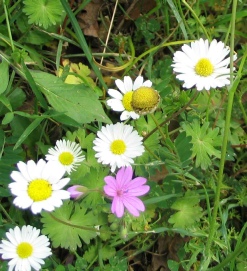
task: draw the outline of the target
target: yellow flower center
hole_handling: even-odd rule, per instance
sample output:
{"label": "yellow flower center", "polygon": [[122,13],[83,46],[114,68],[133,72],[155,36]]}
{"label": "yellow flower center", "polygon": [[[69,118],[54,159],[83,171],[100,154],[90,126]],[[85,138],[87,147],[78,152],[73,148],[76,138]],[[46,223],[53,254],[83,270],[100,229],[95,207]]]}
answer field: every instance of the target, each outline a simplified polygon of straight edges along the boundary
{"label": "yellow flower center", "polygon": [[111,150],[113,154],[120,155],[124,153],[126,149],[126,145],[124,141],[122,140],[115,140],[111,143],[110,150]]}
{"label": "yellow flower center", "polygon": [[153,112],[156,108],[159,102],[160,98],[160,97],[157,91],[150,87],[140,87],[134,91],[132,97],[132,101],[131,105],[132,105],[134,111],[139,114],[145,114]]}
{"label": "yellow flower center", "polygon": [[210,60],[206,58],[201,58],[203,59],[200,59],[197,63],[195,67],[195,72],[199,75],[205,77],[209,76],[213,73],[214,69],[214,68]]}
{"label": "yellow flower center", "polygon": [[61,164],[66,165],[64,166],[71,165],[73,163],[74,159],[73,153],[72,155],[70,152],[62,152],[59,156],[59,160]]}
{"label": "yellow flower center", "polygon": [[35,202],[44,200],[50,197],[52,193],[52,187],[50,183],[46,180],[42,179],[36,179],[32,181],[31,181],[28,187],[27,192],[30,198]]}
{"label": "yellow flower center", "polygon": [[19,244],[16,249],[16,252],[19,257],[23,259],[26,258],[27,258],[31,256],[33,252],[33,248],[31,244],[27,242],[23,242]]}
{"label": "yellow flower center", "polygon": [[124,107],[127,111],[133,111],[133,109],[131,105],[132,99],[133,91],[130,91],[124,94],[122,102]]}

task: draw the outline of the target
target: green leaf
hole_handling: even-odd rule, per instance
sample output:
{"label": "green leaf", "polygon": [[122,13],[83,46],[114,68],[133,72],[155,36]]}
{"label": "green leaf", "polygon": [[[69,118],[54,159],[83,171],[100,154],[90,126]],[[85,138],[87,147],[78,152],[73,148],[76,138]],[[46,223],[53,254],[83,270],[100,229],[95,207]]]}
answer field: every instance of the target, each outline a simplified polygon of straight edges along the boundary
{"label": "green leaf", "polygon": [[88,250],[84,253],[83,257],[88,263],[92,263],[95,258],[97,254],[97,247],[92,245],[91,245]]}
{"label": "green leaf", "polygon": [[199,221],[199,220],[202,215],[202,209],[199,205],[199,197],[196,193],[189,191],[187,191],[184,197],[178,199],[173,203],[171,207],[173,210],[177,210],[176,214],[171,215],[168,221],[169,223],[174,224],[173,227],[176,228],[186,228],[192,225],[197,221]]}
{"label": "green leaf", "polygon": [[107,246],[107,245],[103,247],[100,252],[103,260],[111,259],[111,258],[115,256],[116,252],[115,248],[110,246]]}
{"label": "green leaf", "polygon": [[51,213],[42,212],[42,217],[41,222],[44,223],[42,233],[48,235],[52,242],[54,247],[60,247],[72,250],[76,250],[76,248],[82,246],[81,240],[82,240],[89,245],[90,239],[95,238],[97,234],[94,230],[94,226],[97,224],[97,220],[91,211],[89,211],[85,208],[84,204],[80,204],[76,202],[69,201],[65,201],[61,207],[56,209]]}
{"label": "green leaf", "polygon": [[25,0],[24,2],[23,0],[24,6],[23,11],[29,18],[28,22],[29,24],[33,24],[33,23],[39,26],[43,26],[46,30],[49,26],[54,25],[61,21],[62,16],[61,16],[64,12],[64,11],[61,4],[59,0],[35,0],[37,1],[29,0]]}
{"label": "green leaf", "polygon": [[88,87],[82,84],[77,85],[73,85],[64,83],[61,79],[51,74],[43,72],[36,72],[32,71],[31,73],[36,83],[36,84],[40,86],[42,91],[48,100],[51,106],[58,112],[63,113],[74,120],[80,124],[88,123],[94,121],[98,121],[107,123],[111,123],[111,120],[107,116],[104,111],[101,104],[98,99],[98,96]]}
{"label": "green leaf", "polygon": [[183,167],[189,163],[192,155],[192,151],[191,150],[193,145],[190,143],[191,139],[191,137],[186,137],[186,133],[184,132],[183,132],[179,134],[179,135],[175,140],[175,148],[179,158],[180,162],[182,166]]}
{"label": "green leaf", "polygon": [[17,141],[13,149],[15,150],[16,149],[23,143],[26,139],[40,124],[44,119],[44,117],[39,117],[35,119],[25,130],[21,135]]}
{"label": "green leaf", "polygon": [[194,119],[192,123],[190,124],[185,122],[181,124],[187,135],[192,137],[191,143],[193,144],[192,151],[192,156],[197,158],[196,159],[196,167],[200,167],[205,170],[206,169],[212,164],[212,158],[210,157],[215,157],[220,158],[221,154],[220,150],[216,149],[215,147],[221,146],[222,142],[222,138],[218,135],[219,131],[218,127],[213,129],[209,127],[209,122],[206,122],[201,126],[198,120]]}
{"label": "green leaf", "polygon": [[9,67],[7,62],[3,60],[2,59],[2,63],[0,63],[0,71],[1,79],[0,90],[0,94],[2,94],[7,88],[9,80]]}

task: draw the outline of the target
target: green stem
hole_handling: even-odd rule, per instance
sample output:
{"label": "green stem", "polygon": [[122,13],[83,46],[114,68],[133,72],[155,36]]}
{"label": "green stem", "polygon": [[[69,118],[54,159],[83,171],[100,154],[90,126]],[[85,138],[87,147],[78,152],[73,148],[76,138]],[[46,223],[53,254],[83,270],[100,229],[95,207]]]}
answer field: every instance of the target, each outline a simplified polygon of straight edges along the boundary
{"label": "green stem", "polygon": [[214,208],[212,213],[212,217],[210,221],[210,225],[209,234],[206,245],[205,250],[204,257],[204,261],[202,262],[201,271],[205,271],[208,270],[208,266],[210,262],[210,250],[217,227],[217,216],[219,208],[220,202],[220,196],[223,180],[223,175],[226,155],[228,139],[229,138],[230,124],[231,118],[232,108],[234,97],[235,92],[240,79],[238,77],[233,83],[233,62],[234,42],[235,22],[236,16],[237,0],[233,0],[232,15],[232,20],[231,27],[232,25],[231,34],[231,39],[230,43],[231,47],[230,54],[230,78],[231,86],[229,92],[225,124],[224,133],[221,151],[221,157],[217,183],[216,188],[214,204]]}
{"label": "green stem", "polygon": [[157,120],[155,116],[154,117],[154,113],[152,113],[150,114],[154,122],[162,137],[165,142],[166,136],[163,132],[160,126],[160,125]]}
{"label": "green stem", "polygon": [[0,204],[0,208],[1,210],[5,215],[9,221],[13,224],[15,224],[15,223],[9,215],[8,213],[2,205],[3,204]]}
{"label": "green stem", "polygon": [[185,0],[182,0],[182,2],[190,11],[195,18],[198,23],[202,29],[204,33],[208,40],[210,40],[209,36],[205,28],[195,12],[189,5]]}
{"label": "green stem", "polygon": [[[174,119],[178,116],[185,110],[186,110],[186,108],[190,106],[193,101],[195,100],[199,93],[197,90],[191,99],[190,99],[188,103],[175,113],[166,119],[161,123],[158,125],[161,127],[173,119]],[[144,137],[143,141],[147,140],[150,136],[158,130],[158,127],[157,127],[153,129],[148,135]]]}
{"label": "green stem", "polygon": [[4,11],[6,20],[7,27],[10,41],[12,50],[13,52],[15,49],[14,44],[13,42],[11,30],[9,20],[8,14],[8,10],[6,6],[5,0],[3,0]]}

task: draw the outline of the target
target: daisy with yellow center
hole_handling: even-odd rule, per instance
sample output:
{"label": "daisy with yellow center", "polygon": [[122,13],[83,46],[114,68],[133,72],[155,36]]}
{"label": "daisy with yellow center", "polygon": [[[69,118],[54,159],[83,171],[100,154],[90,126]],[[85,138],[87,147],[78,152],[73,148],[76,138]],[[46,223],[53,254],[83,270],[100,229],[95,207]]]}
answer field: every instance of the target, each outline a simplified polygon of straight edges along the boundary
{"label": "daisy with yellow center", "polygon": [[111,89],[108,90],[108,93],[112,98],[107,101],[107,105],[111,107],[111,109],[118,112],[122,112],[120,116],[120,120],[122,121],[126,120],[130,118],[134,119],[138,119],[139,118],[139,114],[133,110],[132,103],[132,99],[133,91],[141,87],[151,87],[153,83],[149,80],[145,81],[144,80],[142,76],[138,76],[133,83],[132,79],[128,76],[125,76],[123,81],[119,79],[116,80],[115,83],[119,90]]}
{"label": "daisy with yellow center", "polygon": [[69,175],[85,158],[84,154],[82,156],[82,151],[80,145],[74,142],[72,142],[68,140],[57,140],[55,148],[51,148],[48,150],[48,154],[46,156],[46,160],[49,161],[58,161],[64,168],[67,172]]}
{"label": "daisy with yellow center", "polygon": [[68,178],[62,178],[65,173],[65,169],[58,162],[54,161],[45,162],[44,160],[40,159],[37,164],[33,161],[29,160],[26,165],[24,162],[19,162],[17,165],[19,171],[13,171],[10,176],[14,181],[8,185],[12,194],[16,197],[13,202],[16,206],[22,209],[26,209],[30,207],[32,212],[35,214],[40,213],[43,209],[47,211],[53,211],[56,207],[60,207],[62,204],[62,200],[70,198],[70,193],[65,190],[60,190],[71,180]]}
{"label": "daisy with yellow center", "polygon": [[10,229],[6,234],[7,240],[3,240],[0,244],[0,254],[2,254],[2,259],[6,260],[10,260],[8,263],[9,268],[8,271],[13,271],[11,270],[20,271],[30,271],[32,267],[35,270],[41,270],[41,265],[44,264],[44,259],[51,255],[50,243],[48,238],[44,235],[40,235],[40,232],[41,231],[29,225],[21,227],[20,229],[17,225],[14,229]]}
{"label": "daisy with yellow center", "polygon": [[107,165],[111,165],[111,171],[114,172],[116,168],[119,168],[124,166],[128,166],[134,162],[133,158],[143,155],[144,149],[142,140],[143,138],[138,135],[137,131],[133,130],[133,127],[129,125],[125,125],[122,123],[113,124],[107,125],[97,132],[97,138],[93,141],[94,145],[93,149],[97,152],[95,156],[98,160],[98,162]]}
{"label": "daisy with yellow center", "polygon": [[[230,50],[222,41],[218,42],[214,39],[210,44],[208,40],[201,39],[196,41],[192,42],[190,46],[186,44],[181,47],[182,51],[175,52],[173,59],[173,64],[172,64],[174,72],[177,73],[176,78],[184,82],[183,87],[189,89],[195,86],[198,91],[204,90],[209,90],[212,88],[222,87],[230,84],[230,68],[229,70],[230,58],[226,56],[229,56]],[[235,53],[234,59],[235,61],[237,57]]]}

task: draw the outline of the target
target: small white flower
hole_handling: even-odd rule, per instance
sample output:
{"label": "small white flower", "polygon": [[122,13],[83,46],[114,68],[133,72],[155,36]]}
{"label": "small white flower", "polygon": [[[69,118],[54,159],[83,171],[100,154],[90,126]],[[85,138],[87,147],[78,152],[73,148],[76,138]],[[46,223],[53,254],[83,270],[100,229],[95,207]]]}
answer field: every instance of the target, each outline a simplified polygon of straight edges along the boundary
{"label": "small white flower", "polygon": [[56,207],[60,207],[62,204],[62,200],[70,198],[70,193],[65,190],[61,190],[70,180],[70,178],[62,178],[65,173],[64,169],[58,162],[52,161],[47,162],[41,159],[40,159],[37,164],[34,161],[30,160],[26,164],[22,161],[17,164],[19,171],[12,171],[10,177],[15,181],[9,184],[9,186],[12,194],[16,196],[13,203],[20,208],[25,209],[30,207],[32,212],[35,214],[40,213],[43,209],[47,211],[53,211]]}
{"label": "small white flower", "polygon": [[[228,67],[230,63],[230,57],[226,58],[230,51],[229,47],[226,47],[222,41],[218,42],[214,39],[210,44],[208,40],[201,39],[191,43],[191,46],[184,44],[181,49],[183,50],[175,52],[173,59],[173,64],[172,64],[174,72],[179,74],[175,77],[184,82],[183,87],[189,89],[195,86],[198,91],[200,91],[204,89],[208,90],[212,88],[222,87],[230,84],[230,70]],[[237,57],[235,53],[234,59],[235,61]]]}
{"label": "small white flower", "polygon": [[137,131],[133,131],[133,127],[129,125],[125,125],[122,123],[115,124],[111,124],[107,125],[97,132],[97,138],[93,142],[95,146],[92,148],[97,152],[95,157],[98,158],[98,162],[104,164],[109,164],[111,167],[111,171],[114,172],[117,167],[128,166],[133,163],[134,163],[133,158],[141,156],[144,151],[142,137],[138,135]]}
{"label": "small white flower", "polygon": [[149,80],[148,80],[144,82],[142,81],[144,80],[142,76],[138,76],[133,83],[132,79],[128,76],[125,76],[123,81],[119,79],[118,79],[114,82],[120,91],[114,90],[116,89],[110,89],[109,88],[108,93],[112,98],[107,101],[107,105],[111,107],[111,109],[118,112],[122,112],[120,119],[122,121],[129,119],[127,118],[138,119],[139,117],[140,116],[136,113],[134,111],[131,104],[133,91],[141,87],[151,87],[153,83]]}
{"label": "small white flower", "polygon": [[29,226],[24,226],[20,229],[17,225],[14,229],[10,229],[6,234],[8,240],[2,240],[2,243],[0,243],[0,254],[2,254],[2,259],[10,260],[8,263],[9,268],[8,271],[13,271],[11,270],[20,271],[30,271],[32,267],[35,270],[41,270],[41,265],[45,263],[43,260],[52,254],[49,246],[50,244],[49,239],[44,235],[40,235],[40,230],[28,225]]}
{"label": "small white flower", "polygon": [[74,142],[72,142],[68,140],[58,140],[57,139],[55,148],[50,148],[48,151],[49,154],[46,155],[46,160],[49,161],[58,161],[64,168],[67,172],[69,175],[72,170],[74,170],[85,158],[84,154],[82,156],[82,151],[80,145]]}

